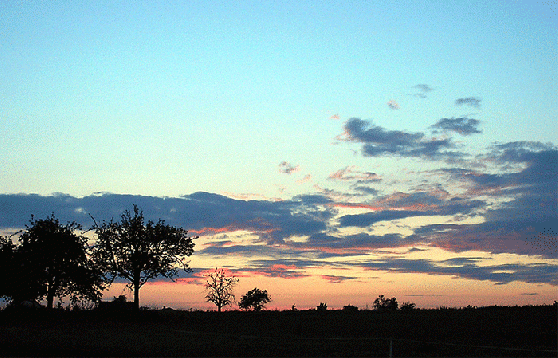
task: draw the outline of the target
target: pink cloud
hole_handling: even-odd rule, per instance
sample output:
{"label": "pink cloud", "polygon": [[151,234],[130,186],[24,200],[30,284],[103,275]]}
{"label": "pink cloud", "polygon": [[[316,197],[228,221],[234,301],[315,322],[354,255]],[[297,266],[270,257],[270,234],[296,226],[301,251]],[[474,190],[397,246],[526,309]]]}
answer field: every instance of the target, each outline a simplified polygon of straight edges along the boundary
{"label": "pink cloud", "polygon": [[400,108],[400,107],[398,103],[394,100],[391,100],[387,102],[387,106],[388,105],[390,109],[395,110],[401,109]]}
{"label": "pink cloud", "polygon": [[377,182],[382,180],[376,173],[368,172],[359,172],[356,166],[348,166],[333,173],[329,175],[328,179],[345,181],[356,180],[362,182],[370,182],[374,181]]}
{"label": "pink cloud", "polygon": [[292,173],[300,170],[299,164],[295,166],[286,161],[282,161],[279,165],[279,172],[281,173],[288,174],[292,174]]}
{"label": "pink cloud", "polygon": [[297,183],[301,184],[303,183],[312,181],[312,176],[309,174],[308,174],[303,177],[303,178],[296,181]]}

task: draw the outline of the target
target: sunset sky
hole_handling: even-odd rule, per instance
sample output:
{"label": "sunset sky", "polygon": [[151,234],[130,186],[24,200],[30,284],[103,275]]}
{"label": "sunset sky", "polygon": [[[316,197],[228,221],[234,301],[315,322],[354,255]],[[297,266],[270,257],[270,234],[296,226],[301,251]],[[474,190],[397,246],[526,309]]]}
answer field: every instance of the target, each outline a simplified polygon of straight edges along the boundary
{"label": "sunset sky", "polygon": [[[0,232],[6,236],[24,227],[33,214],[38,219],[53,213],[63,222],[74,220],[89,228],[95,219],[111,220],[137,203],[147,218],[182,227],[199,236],[190,263],[193,273],[181,275],[175,283],[160,279],[141,289],[141,305],[204,309],[214,307],[204,301],[204,274],[222,266],[238,277],[237,298],[254,287],[268,290],[272,300],[268,308],[311,308],[324,301],[331,309],[351,304],[364,308],[381,294],[417,304],[421,308],[440,306],[550,304],[558,297],[558,5],[551,1],[158,1],[5,1],[0,2]],[[105,297],[127,293],[122,284],[115,284]]]}

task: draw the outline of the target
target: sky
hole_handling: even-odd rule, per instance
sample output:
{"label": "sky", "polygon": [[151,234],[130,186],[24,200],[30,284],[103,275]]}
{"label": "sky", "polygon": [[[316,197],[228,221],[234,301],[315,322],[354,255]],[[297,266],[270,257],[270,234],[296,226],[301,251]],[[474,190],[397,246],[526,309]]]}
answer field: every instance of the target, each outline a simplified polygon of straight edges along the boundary
{"label": "sky", "polygon": [[[194,272],[181,274],[176,281],[156,280],[141,289],[142,306],[208,309],[203,284],[210,270],[223,267],[240,280],[235,292],[238,297],[255,287],[267,290],[272,299],[269,308],[311,308],[323,302],[336,309],[348,304],[366,308],[381,294],[425,308],[443,306],[549,304],[558,299],[558,5],[551,1],[484,1],[456,2],[434,1],[270,1],[154,1],[146,2],[116,1],[2,1],[0,14],[0,232],[8,236],[20,230],[34,214],[39,219],[53,213],[62,221],[76,221],[87,227],[93,226],[92,216],[101,221],[116,219],[136,203],[150,220],[162,219],[199,237],[189,263]],[[117,282],[104,296],[132,294]]]}

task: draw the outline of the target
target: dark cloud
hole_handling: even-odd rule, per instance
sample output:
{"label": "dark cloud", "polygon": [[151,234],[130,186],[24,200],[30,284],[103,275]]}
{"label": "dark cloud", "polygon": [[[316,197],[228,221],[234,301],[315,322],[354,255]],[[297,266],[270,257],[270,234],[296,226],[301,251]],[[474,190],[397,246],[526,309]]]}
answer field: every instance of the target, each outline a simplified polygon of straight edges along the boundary
{"label": "dark cloud", "polygon": [[359,214],[342,216],[339,220],[341,227],[368,227],[378,222],[396,220],[411,217],[440,215],[438,216],[461,215],[465,215],[471,213],[472,211],[485,205],[485,201],[455,197],[448,199],[441,194],[436,192],[417,192],[412,194],[400,195],[395,198],[391,197],[386,197],[380,198],[376,201],[371,203],[371,207],[376,207],[375,211]]}
{"label": "dark cloud", "polygon": [[405,218],[409,217],[422,216],[427,216],[432,215],[432,212],[410,211],[383,211],[379,212],[370,212],[362,214],[352,215],[346,215],[340,218],[340,227],[367,227],[372,225],[378,222],[396,220]]}
{"label": "dark cloud", "polygon": [[425,135],[421,133],[408,133],[400,131],[385,131],[382,127],[368,124],[369,122],[356,118],[349,119],[345,125],[345,129],[349,134],[351,139],[354,140],[366,143],[373,143],[389,147],[406,146],[411,146],[422,139]]}
{"label": "dark cloud", "polygon": [[291,247],[308,252],[308,250],[318,250],[320,258],[325,258],[333,256],[337,257],[358,255],[384,248],[396,248],[416,245],[421,238],[414,236],[404,236],[397,234],[374,235],[367,233],[361,233],[350,235],[337,236],[325,233],[318,233],[309,237],[305,242],[293,244]]}
{"label": "dark cloud", "polygon": [[421,157],[429,159],[444,159],[461,157],[463,153],[447,151],[447,150],[456,147],[450,139],[427,139],[423,133],[411,133],[394,130],[395,131],[386,130],[380,126],[370,125],[369,122],[356,118],[351,118],[344,126],[346,136],[348,141],[355,141],[363,143],[363,155],[368,156],[398,155],[405,157]]}
{"label": "dark cloud", "polygon": [[293,197],[292,202],[295,203],[299,203],[302,205],[321,205],[332,204],[333,200],[330,198],[324,195],[318,194],[309,194],[307,195],[300,195]]}
{"label": "dark cloud", "polygon": [[556,151],[558,148],[550,143],[546,143],[531,141],[513,141],[515,142],[501,143],[496,143],[491,146],[492,151],[488,158],[503,163],[509,163],[507,162],[520,163],[524,162],[527,163],[533,161],[534,157],[540,155],[539,153],[547,153],[548,159],[541,164],[546,165],[548,164],[550,169],[556,170]]}
{"label": "dark cloud", "polygon": [[45,196],[18,194],[0,194],[0,227],[23,227],[34,214],[38,219],[54,213],[61,221],[75,221],[90,228],[93,224],[90,214],[99,222],[119,219],[124,210],[131,210],[133,204],[137,204],[143,211],[146,219],[156,221],[161,218],[169,224],[182,227],[197,235],[212,235],[221,232],[247,230],[257,235],[266,242],[280,242],[293,235],[309,235],[326,229],[326,224],[335,213],[336,209],[315,205],[318,199],[326,203],[327,199],[316,196],[301,196],[291,200],[280,201],[250,200],[239,200],[212,193],[200,192],[177,198],[172,198],[109,194],[95,195],[79,198],[66,195]]}
{"label": "dark cloud", "polygon": [[459,98],[455,101],[455,105],[459,106],[466,105],[471,107],[480,108],[480,103],[482,100],[482,99],[475,97],[469,97],[465,98]]}
{"label": "dark cloud", "polygon": [[523,167],[518,172],[504,172],[495,174],[483,173],[465,169],[443,169],[453,180],[468,183],[468,196],[488,196],[505,199],[497,205],[487,206],[483,214],[484,222],[473,225],[431,225],[415,230],[415,234],[427,237],[431,240],[432,244],[452,251],[479,250],[497,253],[507,252],[522,254],[535,254],[547,257],[557,257],[551,250],[546,250],[535,243],[550,232],[558,232],[558,150],[539,143],[519,142],[498,145],[495,151],[488,156],[489,161],[503,164],[512,162]]}
{"label": "dark cloud", "polygon": [[554,286],[558,286],[557,268],[551,264],[500,264],[490,265],[477,263],[478,259],[472,258],[467,258],[455,259],[438,262],[426,259],[419,259],[390,258],[382,260],[372,260],[368,262],[354,265],[376,271],[383,271],[413,273],[425,273],[439,275],[448,275],[462,278],[478,280],[487,280],[499,284],[507,284],[513,282],[542,283],[548,283]]}
{"label": "dark cloud", "polygon": [[379,191],[376,189],[366,186],[355,186],[353,189],[356,191],[361,193],[365,195],[374,195],[374,196],[378,195]]}
{"label": "dark cloud", "polygon": [[248,258],[253,257],[258,257],[263,254],[270,255],[270,248],[264,245],[233,245],[231,241],[226,243],[222,243],[209,245],[204,248],[200,248],[196,253],[197,255],[218,256],[237,255],[241,255]]}
{"label": "dark cloud", "polygon": [[432,128],[456,132],[464,136],[483,132],[476,128],[478,127],[479,121],[475,119],[469,118],[442,118],[435,124],[431,126]]}

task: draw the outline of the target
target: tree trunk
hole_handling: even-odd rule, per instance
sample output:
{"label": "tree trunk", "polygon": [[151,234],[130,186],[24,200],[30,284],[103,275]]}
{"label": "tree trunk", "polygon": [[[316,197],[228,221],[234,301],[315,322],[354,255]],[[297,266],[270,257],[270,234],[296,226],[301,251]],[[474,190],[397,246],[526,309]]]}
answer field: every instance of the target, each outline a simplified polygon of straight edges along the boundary
{"label": "tree trunk", "polygon": [[139,283],[138,285],[134,285],[134,311],[139,311]]}
{"label": "tree trunk", "polygon": [[54,297],[52,295],[48,294],[47,297],[47,309],[52,310],[53,308],[53,303]]}
{"label": "tree trunk", "polygon": [[139,299],[140,279],[140,274],[135,274],[134,277],[133,287],[134,291],[134,307],[133,305],[134,311],[139,311]]}
{"label": "tree trunk", "polygon": [[47,294],[47,309],[52,310],[53,308],[53,303],[56,290],[55,284],[53,283],[48,283]]}

